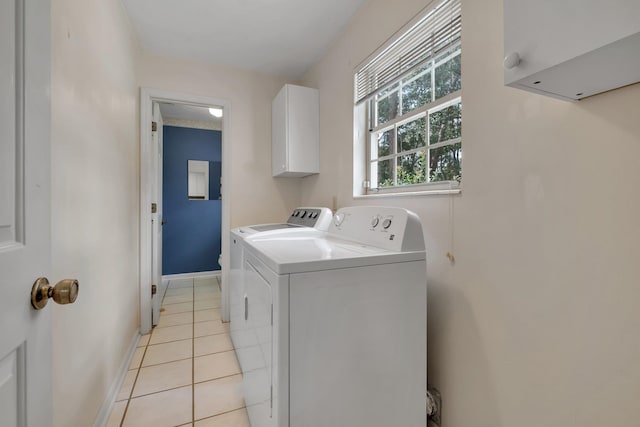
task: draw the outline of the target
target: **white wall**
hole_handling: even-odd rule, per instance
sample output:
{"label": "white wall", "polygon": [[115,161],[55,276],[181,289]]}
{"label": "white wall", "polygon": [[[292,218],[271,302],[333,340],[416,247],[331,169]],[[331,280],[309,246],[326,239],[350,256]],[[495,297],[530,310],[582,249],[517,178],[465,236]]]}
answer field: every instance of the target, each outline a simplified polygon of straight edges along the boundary
{"label": "white wall", "polygon": [[[502,86],[502,0],[463,0],[463,145],[464,155],[462,195],[359,200],[352,199],[353,73],[355,67],[429,2],[425,0],[394,2],[371,0],[361,9],[329,52],[306,74],[303,83],[319,88],[321,96],[321,174],[303,179],[302,203],[331,205],[334,195],[340,206],[365,203],[404,206],[417,212],[422,218],[428,249],[428,379],[443,393],[443,427],[486,426],[496,427],[559,426],[628,426],[637,424],[637,403],[640,399],[640,310],[636,309],[640,298],[640,226],[640,196],[640,84],[628,87],[572,104]],[[457,260],[452,265],[444,255],[452,250]]]}
{"label": "white wall", "polygon": [[138,74],[140,86],[202,96],[227,99],[231,102],[231,121],[229,129],[225,129],[224,142],[231,145],[232,164],[222,166],[231,168],[231,183],[224,182],[225,192],[222,199],[231,206],[231,227],[262,222],[276,222],[288,217],[289,210],[300,203],[300,182],[296,180],[271,177],[271,101],[286,81],[280,77],[261,74],[215,65],[159,56],[147,52],[141,55]]}
{"label": "white wall", "polygon": [[79,279],[80,293],[74,305],[53,307],[53,381],[54,427],[91,426],[123,362],[138,327],[138,216],[139,162],[137,93],[134,58],[138,53],[128,21],[118,0],[94,1],[52,0],[52,225],[53,281],[68,277]]}

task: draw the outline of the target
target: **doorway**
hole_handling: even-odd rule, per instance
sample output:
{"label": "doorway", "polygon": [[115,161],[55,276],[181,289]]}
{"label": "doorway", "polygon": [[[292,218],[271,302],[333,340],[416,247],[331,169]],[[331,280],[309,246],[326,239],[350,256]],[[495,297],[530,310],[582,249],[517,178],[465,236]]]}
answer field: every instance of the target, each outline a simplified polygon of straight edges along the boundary
{"label": "doorway", "polygon": [[[169,125],[172,132],[190,128],[197,134],[207,131],[215,132],[217,126],[220,145],[219,163],[215,158],[207,166],[207,180],[204,179],[203,159],[194,158],[195,162],[185,163],[185,171],[189,164],[193,165],[192,188],[187,195],[189,177],[185,175],[185,202],[194,203],[190,207],[204,207],[203,200],[219,200],[219,215],[221,222],[219,234],[221,257],[213,256],[215,265],[219,265],[222,286],[221,313],[223,321],[228,321],[228,291],[227,284],[228,258],[223,255],[228,252],[230,215],[229,199],[223,196],[230,193],[229,167],[230,163],[229,134],[230,102],[226,100],[171,92],[161,90],[142,88],[141,93],[141,161],[140,264],[140,333],[148,333],[156,321],[159,311],[159,300],[153,293],[155,284],[156,295],[162,295],[162,272],[159,267],[162,263],[162,223],[172,220],[162,213],[162,165],[158,166],[159,158],[158,154],[163,152],[163,144],[162,125]],[[217,182],[215,176],[221,177]],[[206,127],[211,129],[199,129]]]}
{"label": "doorway", "polygon": [[172,278],[178,275],[204,275],[219,274],[221,269],[219,262],[221,251],[221,206],[223,201],[220,187],[221,171],[221,148],[223,111],[219,108],[210,108],[217,116],[211,115],[208,108],[186,105],[159,103],[163,125],[157,132],[162,132],[162,225],[162,276]]}

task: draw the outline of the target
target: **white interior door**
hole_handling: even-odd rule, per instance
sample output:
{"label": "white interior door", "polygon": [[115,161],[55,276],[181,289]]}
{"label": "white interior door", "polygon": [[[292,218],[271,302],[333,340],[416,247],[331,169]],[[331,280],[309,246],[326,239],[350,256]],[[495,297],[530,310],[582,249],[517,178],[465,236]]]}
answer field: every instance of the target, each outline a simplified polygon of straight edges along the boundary
{"label": "white interior door", "polygon": [[152,131],[152,157],[151,161],[152,175],[152,199],[156,206],[156,213],[152,212],[151,249],[151,258],[152,265],[151,269],[152,279],[152,284],[156,285],[156,294],[152,296],[152,325],[157,325],[159,319],[162,296],[166,287],[162,280],[162,227],[163,223],[162,210],[162,156],[163,146],[162,142],[163,128],[163,122],[158,102],[153,102],[152,120],[156,123],[156,131]]}
{"label": "white interior door", "polygon": [[0,2],[0,292],[0,427],[51,427],[52,412],[51,389],[51,306],[37,311],[30,306],[31,287],[37,277],[49,275],[50,269],[50,69],[50,0],[13,0]]}

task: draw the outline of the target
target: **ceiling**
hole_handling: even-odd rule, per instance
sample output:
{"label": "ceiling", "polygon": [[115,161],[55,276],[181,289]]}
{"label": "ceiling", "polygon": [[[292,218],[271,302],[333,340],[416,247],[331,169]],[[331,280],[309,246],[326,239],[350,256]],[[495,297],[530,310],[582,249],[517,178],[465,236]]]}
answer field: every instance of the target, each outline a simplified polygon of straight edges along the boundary
{"label": "ceiling", "polygon": [[293,78],[300,78],[325,52],[365,0],[122,0],[144,49],[155,53]]}
{"label": "ceiling", "polygon": [[208,108],[185,104],[177,104],[164,102],[159,104],[161,114],[163,119],[186,120],[207,123],[211,124],[217,127],[222,127],[222,118],[216,118],[209,113]]}

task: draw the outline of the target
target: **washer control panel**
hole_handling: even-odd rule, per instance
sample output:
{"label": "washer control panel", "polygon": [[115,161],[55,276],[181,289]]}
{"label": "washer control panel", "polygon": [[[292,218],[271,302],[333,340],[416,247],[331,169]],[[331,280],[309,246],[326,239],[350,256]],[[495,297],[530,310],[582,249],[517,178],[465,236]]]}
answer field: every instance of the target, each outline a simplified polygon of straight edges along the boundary
{"label": "washer control panel", "polygon": [[424,243],[421,223],[417,215],[403,208],[358,206],[342,208],[334,215],[332,224],[329,229],[329,233],[345,239],[359,241],[365,244],[392,250],[424,250]]}
{"label": "washer control panel", "polygon": [[301,207],[294,209],[287,221],[287,223],[292,224],[309,227],[313,227],[322,230],[326,230],[331,220],[332,215],[330,210],[328,208],[310,207]]}

